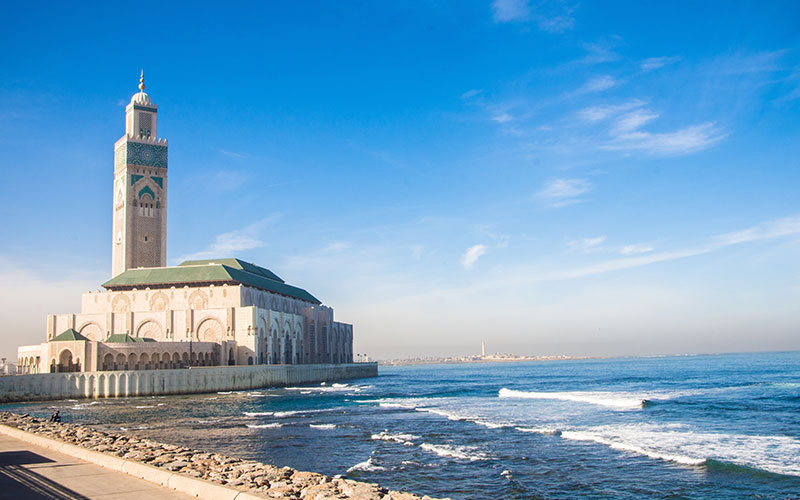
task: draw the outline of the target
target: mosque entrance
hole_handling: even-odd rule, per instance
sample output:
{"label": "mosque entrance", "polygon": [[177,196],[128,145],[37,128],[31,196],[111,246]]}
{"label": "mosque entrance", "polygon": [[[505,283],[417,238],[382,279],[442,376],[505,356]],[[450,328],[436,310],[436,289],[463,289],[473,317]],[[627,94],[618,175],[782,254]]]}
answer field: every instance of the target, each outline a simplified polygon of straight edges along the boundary
{"label": "mosque entrance", "polygon": [[73,357],[71,351],[66,349],[60,353],[59,358],[59,363],[56,368],[56,372],[71,372],[78,371],[78,366],[73,363]]}

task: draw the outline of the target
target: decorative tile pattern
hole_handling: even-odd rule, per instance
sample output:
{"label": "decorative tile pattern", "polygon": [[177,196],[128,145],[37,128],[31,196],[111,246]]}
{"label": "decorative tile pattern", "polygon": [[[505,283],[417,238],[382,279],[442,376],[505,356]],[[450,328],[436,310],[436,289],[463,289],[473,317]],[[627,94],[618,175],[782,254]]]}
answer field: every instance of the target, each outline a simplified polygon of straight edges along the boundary
{"label": "decorative tile pattern", "polygon": [[127,163],[135,165],[157,167],[167,167],[168,153],[166,146],[151,144],[146,144],[134,142],[127,142]]}
{"label": "decorative tile pattern", "polygon": [[140,199],[145,195],[150,195],[151,199],[155,199],[155,194],[149,186],[145,186],[144,188],[140,190],[138,194],[138,198]]}
{"label": "decorative tile pattern", "polygon": [[131,183],[132,187],[134,185],[145,176],[142,175],[132,174],[131,177]]}
{"label": "decorative tile pattern", "polygon": [[163,189],[163,178],[159,176],[151,176],[151,178],[157,185],[158,183],[159,188]]}

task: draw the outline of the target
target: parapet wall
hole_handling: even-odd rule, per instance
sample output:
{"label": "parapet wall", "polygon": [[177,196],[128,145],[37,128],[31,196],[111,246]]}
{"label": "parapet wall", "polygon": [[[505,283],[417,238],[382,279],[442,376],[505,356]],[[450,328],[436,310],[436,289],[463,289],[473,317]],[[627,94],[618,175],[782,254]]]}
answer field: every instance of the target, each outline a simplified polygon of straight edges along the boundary
{"label": "parapet wall", "polygon": [[378,376],[377,363],[354,363],[349,364],[264,365],[254,366],[198,367],[187,369],[111,371],[103,371],[72,373],[51,373],[0,377],[0,402],[37,401],[41,400],[147,396],[158,395],[204,393],[223,391],[248,390],[261,388],[324,382]]}

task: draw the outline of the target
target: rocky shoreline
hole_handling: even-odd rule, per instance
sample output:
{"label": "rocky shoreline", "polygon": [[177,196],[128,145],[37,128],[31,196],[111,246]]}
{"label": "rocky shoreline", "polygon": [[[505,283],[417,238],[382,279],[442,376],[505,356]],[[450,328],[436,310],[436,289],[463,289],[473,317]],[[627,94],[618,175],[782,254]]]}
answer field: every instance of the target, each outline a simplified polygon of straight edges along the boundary
{"label": "rocky shoreline", "polygon": [[338,477],[331,477],[316,473],[300,471],[287,467],[279,467],[248,460],[243,460],[215,453],[200,451],[125,435],[96,430],[82,425],[66,423],[52,423],[46,420],[7,412],[0,412],[0,423],[27,432],[58,440],[110,455],[160,468],[170,472],[181,474],[272,499],[323,500],[345,499],[362,500],[435,500],[430,497],[389,490],[372,483],[366,483]]}

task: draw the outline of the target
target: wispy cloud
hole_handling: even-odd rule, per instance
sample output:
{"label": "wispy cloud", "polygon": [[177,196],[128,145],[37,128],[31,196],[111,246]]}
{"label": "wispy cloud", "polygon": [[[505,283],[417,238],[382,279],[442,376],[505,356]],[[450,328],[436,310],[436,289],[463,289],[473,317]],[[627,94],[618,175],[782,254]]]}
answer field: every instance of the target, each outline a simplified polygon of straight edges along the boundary
{"label": "wispy cloud", "polygon": [[718,235],[714,239],[715,243],[719,245],[724,246],[765,239],[797,234],[800,234],[800,215],[796,215],[766,222],[743,230]]}
{"label": "wispy cloud", "polygon": [[581,94],[605,91],[617,85],[617,81],[609,75],[600,75],[592,78],[576,91]]}
{"label": "wispy cloud", "polygon": [[499,114],[492,117],[492,120],[499,123],[506,123],[513,120],[513,118],[510,114],[506,113],[501,113],[503,114]]}
{"label": "wispy cloud", "polygon": [[574,5],[570,5],[565,2],[559,1],[540,1],[536,6],[532,15],[538,26],[543,31],[556,34],[564,32],[573,28],[575,24],[575,20],[572,14],[577,7]]}
{"label": "wispy cloud", "polygon": [[242,153],[230,151],[218,148],[216,148],[216,151],[226,156],[237,159],[245,159],[250,157],[250,155],[246,153]]}
{"label": "wispy cloud", "polygon": [[466,269],[470,269],[476,263],[479,258],[485,254],[488,250],[487,246],[482,244],[477,244],[467,249],[462,257],[461,261],[461,265]]}
{"label": "wispy cloud", "polygon": [[190,190],[195,191],[205,191],[213,188],[214,192],[229,191],[233,191],[245,185],[250,180],[250,174],[246,171],[242,170],[220,169],[216,169],[212,171],[204,170],[195,172],[184,181],[190,186]]}
{"label": "wispy cloud", "polygon": [[659,115],[645,108],[640,108],[624,114],[616,120],[612,128],[613,133],[618,134],[631,132],[638,129],[647,123],[659,117]]}
{"label": "wispy cloud", "polygon": [[638,243],[624,246],[620,250],[621,255],[635,255],[639,254],[648,253],[654,251],[654,247],[648,244]]}
{"label": "wispy cloud", "polygon": [[620,59],[621,56],[614,51],[613,48],[614,43],[607,41],[601,41],[599,42],[584,44],[584,48],[587,53],[579,62],[583,64],[593,65],[616,61]]}
{"label": "wispy cloud", "polygon": [[654,155],[667,156],[687,154],[709,148],[724,139],[728,135],[713,122],[709,122],[688,126],[668,132],[651,132],[642,128],[657,120],[660,115],[656,112],[645,107],[645,101],[633,99],[622,104],[593,106],[578,111],[577,116],[583,121],[591,123],[607,122],[609,139],[600,145],[601,149],[612,151],[639,151]]}
{"label": "wispy cloud", "polygon": [[177,259],[179,261],[200,259],[234,257],[237,252],[258,248],[266,245],[261,239],[260,234],[264,228],[277,222],[281,216],[280,214],[275,214],[271,216],[260,220],[243,228],[223,233],[217,235],[213,243],[201,251],[182,256]]}
{"label": "wispy cloud", "polygon": [[606,236],[598,236],[596,237],[591,237],[583,238],[575,240],[568,240],[567,244],[570,249],[576,251],[594,251],[598,249],[605,242],[607,238]]}
{"label": "wispy cloud", "polygon": [[478,95],[484,91],[481,89],[471,89],[461,94],[460,98],[463,99],[469,99]]}
{"label": "wispy cloud", "polygon": [[731,232],[707,238],[705,243],[674,250],[657,252],[645,251],[646,247],[638,248],[627,256],[608,259],[586,265],[546,270],[528,265],[523,265],[507,268],[505,272],[490,280],[482,280],[468,286],[431,289],[395,300],[410,303],[430,302],[432,298],[446,297],[450,299],[459,296],[483,294],[501,289],[509,289],[544,282],[569,280],[615,272],[666,262],[689,258],[713,253],[735,245],[787,236],[800,235],[800,214],[767,222],[739,231]]}
{"label": "wispy cloud", "polygon": [[327,245],[320,250],[320,252],[325,253],[334,253],[341,252],[348,249],[351,246],[349,242],[337,241],[338,242],[333,242]]}
{"label": "wispy cloud", "polygon": [[654,70],[662,67],[666,65],[671,64],[679,60],[679,56],[672,56],[668,57],[654,57],[645,59],[641,61],[640,65],[640,69],[646,72]]}
{"label": "wispy cloud", "polygon": [[637,130],[618,134],[610,143],[603,145],[603,149],[612,150],[642,151],[650,154],[667,156],[687,154],[709,148],[724,139],[728,135],[723,132],[712,121],[702,124],[685,127],[671,132],[655,133]]}
{"label": "wispy cloud", "polygon": [[614,105],[592,106],[582,109],[577,113],[578,117],[582,120],[590,122],[596,122],[605,120],[618,114],[644,105],[646,102],[638,99],[633,99],[623,103]]}
{"label": "wispy cloud", "polygon": [[532,6],[529,0],[494,0],[491,5],[494,21],[499,23],[506,22],[515,22],[534,21],[542,31],[555,34],[564,32],[574,27],[575,21],[572,14],[576,7],[561,1],[537,1]]}
{"label": "wispy cloud", "polygon": [[591,191],[595,187],[588,179],[574,178],[554,178],[547,181],[543,187],[533,197],[550,208],[559,208],[578,203],[582,201],[581,196]]}
{"label": "wispy cloud", "polygon": [[527,0],[494,0],[491,6],[495,22],[500,22],[523,21],[529,18],[531,10]]}

